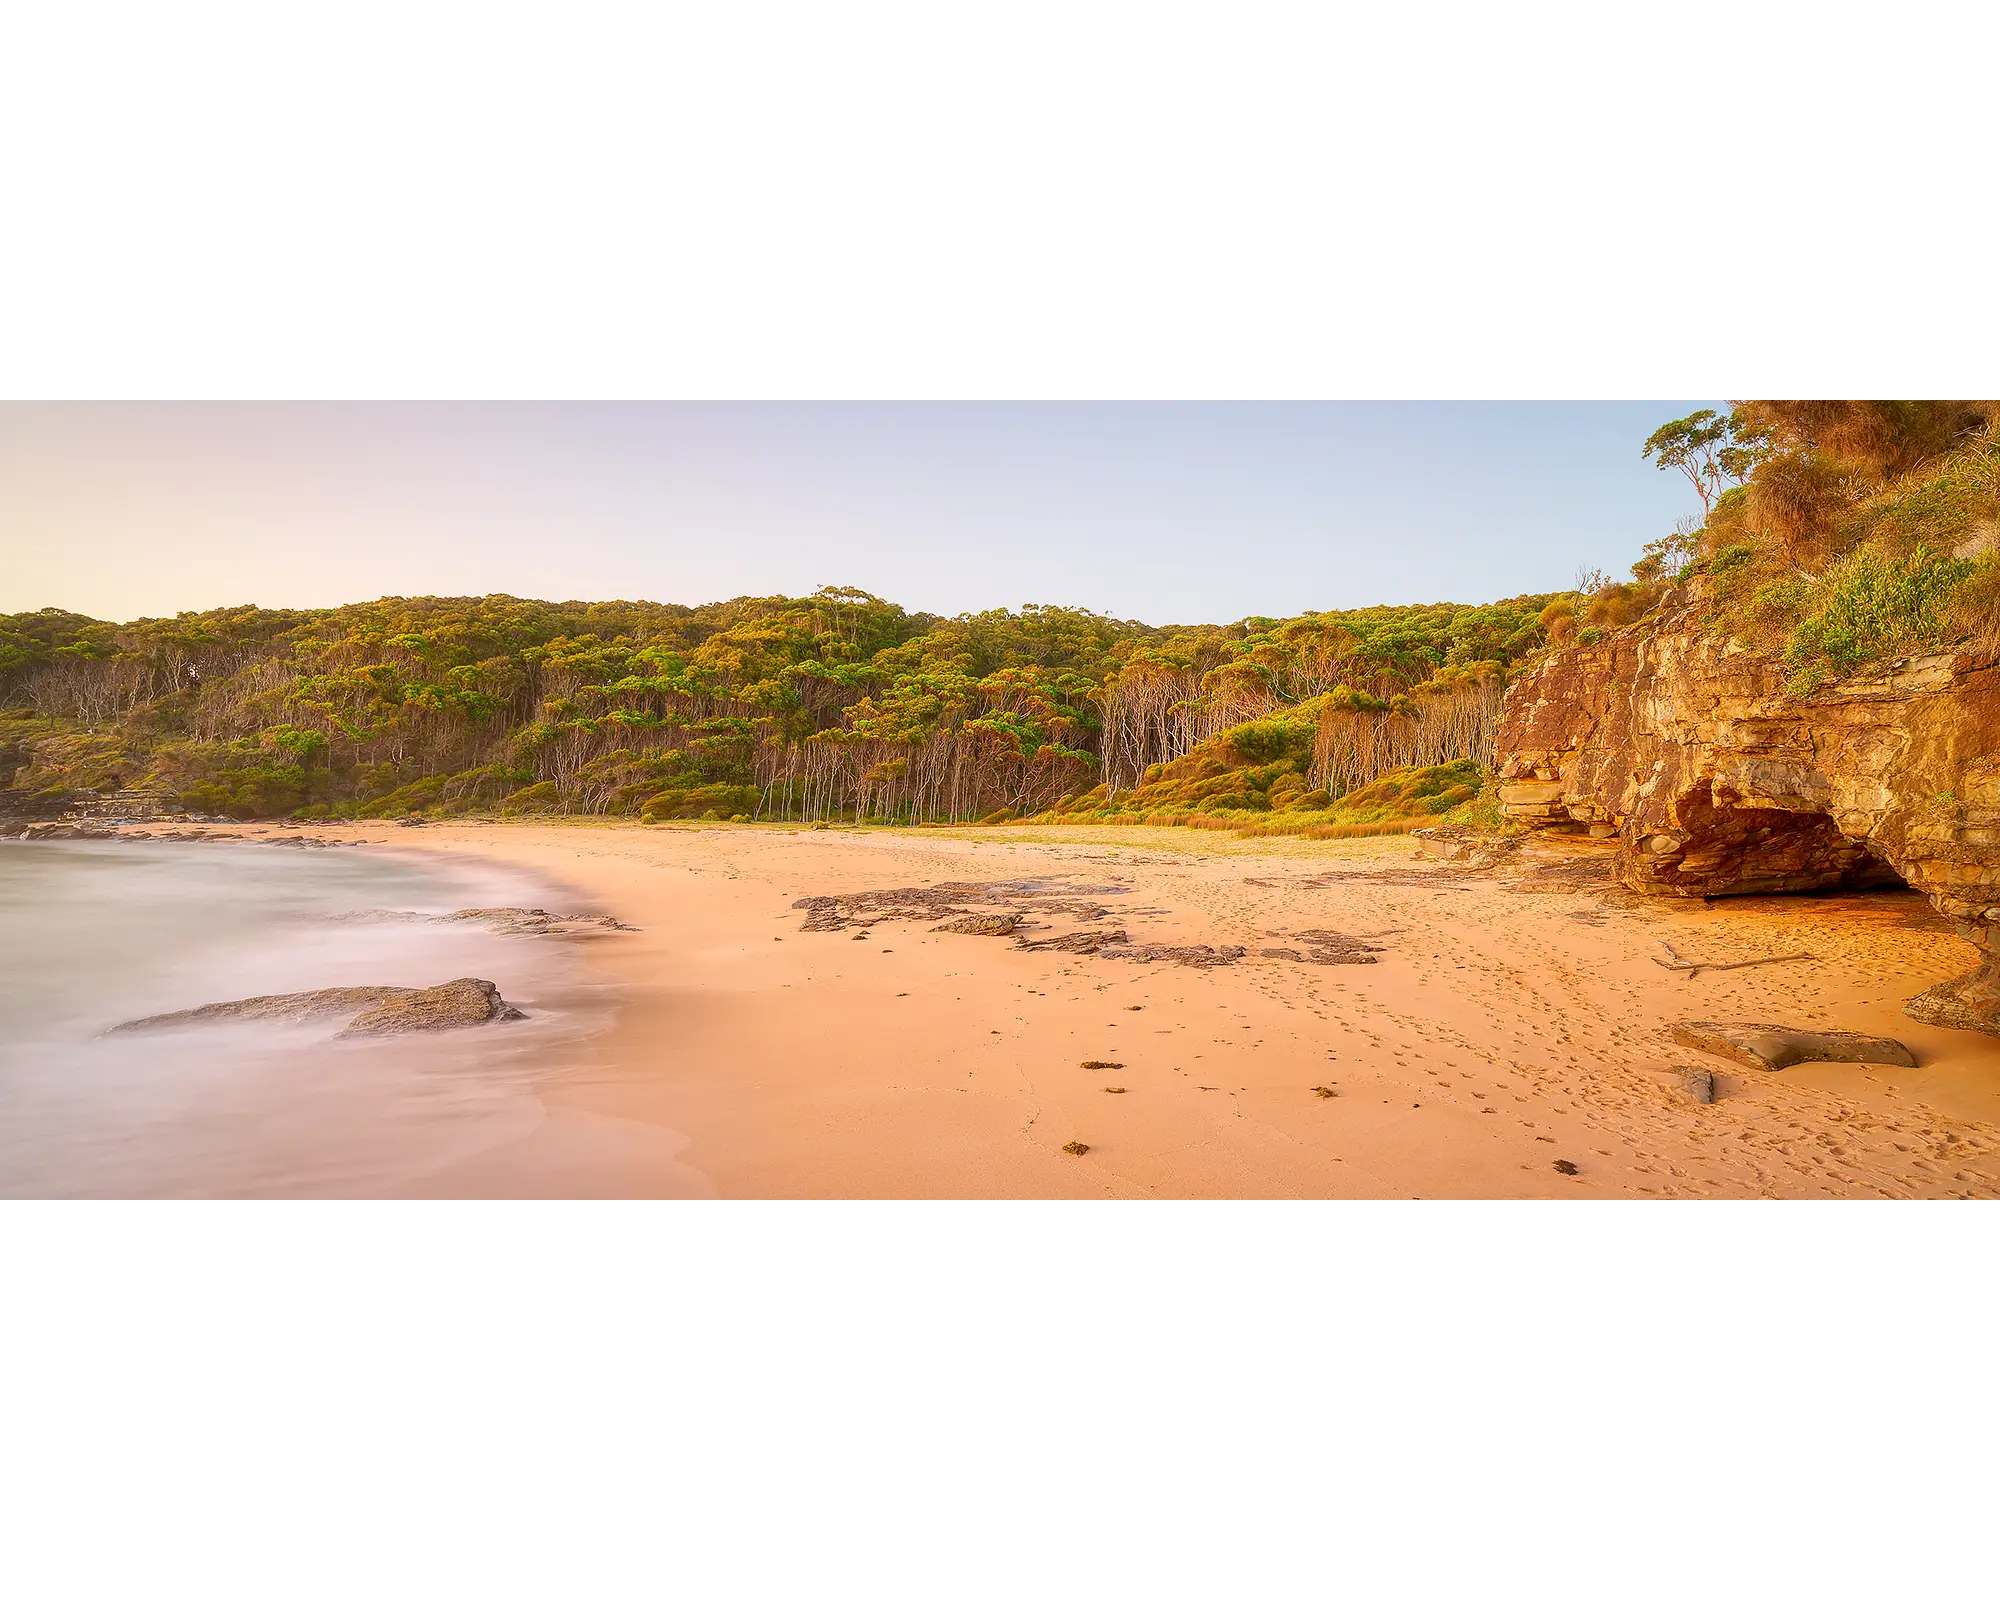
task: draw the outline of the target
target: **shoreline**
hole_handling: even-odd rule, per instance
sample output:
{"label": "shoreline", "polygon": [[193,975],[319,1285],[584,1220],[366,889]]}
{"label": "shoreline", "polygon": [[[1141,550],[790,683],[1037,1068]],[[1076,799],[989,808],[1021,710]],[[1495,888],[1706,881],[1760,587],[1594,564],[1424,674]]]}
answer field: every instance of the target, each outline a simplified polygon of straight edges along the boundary
{"label": "shoreline", "polygon": [[[1904,1018],[1901,1001],[1970,965],[1970,951],[1912,891],[1668,903],[1611,892],[1519,893],[1499,878],[1435,872],[1402,837],[1304,843],[1141,828],[894,829],[515,822],[313,828],[314,835],[507,862],[575,892],[638,930],[588,940],[584,956],[620,986],[615,1021],[553,1075],[543,1098],[577,1145],[559,1167],[587,1174],[593,1137],[675,1142],[676,1192],[738,1197],[1664,1197],[2000,1195],[2000,1041]],[[1243,944],[1254,952],[1236,964],[1203,969],[1035,951],[905,920],[869,936],[802,932],[798,898],[945,882],[1062,875],[1128,890],[1115,909],[1136,942]],[[1668,1042],[1671,1022],[1710,1016],[1889,1034],[1917,1050],[1918,1070],[1820,1062],[1755,1073]],[[1381,936],[1375,965],[1312,966],[1253,954],[1313,927]],[[1655,964],[1660,939],[1716,960],[1808,949],[1816,959],[1687,977]],[[1681,1085],[1688,1066],[1716,1071],[1718,1101],[1697,1105]],[[1114,1086],[1076,1063],[1124,1057]],[[1326,872],[1389,873],[1314,885]]]}

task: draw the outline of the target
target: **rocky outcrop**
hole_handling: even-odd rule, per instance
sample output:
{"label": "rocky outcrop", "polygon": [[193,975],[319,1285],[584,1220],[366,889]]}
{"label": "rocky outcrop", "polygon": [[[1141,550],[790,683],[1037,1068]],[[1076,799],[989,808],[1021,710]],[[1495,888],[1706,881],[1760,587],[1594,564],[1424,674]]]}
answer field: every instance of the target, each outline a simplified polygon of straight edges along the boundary
{"label": "rocky outcrop", "polygon": [[252,997],[132,1020],[109,1029],[113,1035],[235,1021],[308,1022],[349,1014],[353,1017],[339,1038],[455,1028],[524,1018],[525,1014],[504,1000],[495,984],[483,979],[465,978],[424,989],[390,986],[347,987]]}
{"label": "rocky outcrop", "polygon": [[1411,837],[1416,840],[1419,854],[1450,862],[1459,862],[1482,868],[1496,865],[1518,846],[1518,841],[1476,829],[1450,824],[1443,824],[1412,830]]}
{"label": "rocky outcrop", "polygon": [[1698,579],[1683,609],[1616,633],[1599,644],[1558,651],[1510,689],[1495,742],[1502,806],[1518,822],[1618,838],[1617,875],[1635,892],[1699,897],[1855,887],[1904,881],[1923,891],[1981,953],[1979,967],[1911,1004],[1919,1019],[2000,1033],[2000,659],[1991,648],[1914,657],[1801,698],[1786,693],[1781,662],[1703,632]]}

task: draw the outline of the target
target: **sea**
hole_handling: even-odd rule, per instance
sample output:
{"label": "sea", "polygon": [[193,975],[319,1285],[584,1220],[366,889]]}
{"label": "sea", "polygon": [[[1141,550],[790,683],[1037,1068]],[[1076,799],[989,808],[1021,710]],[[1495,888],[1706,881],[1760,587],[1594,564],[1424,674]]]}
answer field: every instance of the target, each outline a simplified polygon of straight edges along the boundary
{"label": "sea", "polygon": [[[546,1121],[542,1093],[613,1019],[616,997],[569,940],[498,934],[486,926],[372,918],[374,912],[436,914],[472,907],[521,906],[576,913],[600,909],[517,869],[384,847],[286,848],[247,842],[0,840],[0,1197],[365,1197],[454,1192],[450,1175],[523,1141]],[[428,986],[462,977],[491,979],[527,1020],[428,1034],[340,1041],[344,1017],[309,1025],[230,1023],[134,1034],[109,1034],[116,1023],[214,1002],[337,986]]]}

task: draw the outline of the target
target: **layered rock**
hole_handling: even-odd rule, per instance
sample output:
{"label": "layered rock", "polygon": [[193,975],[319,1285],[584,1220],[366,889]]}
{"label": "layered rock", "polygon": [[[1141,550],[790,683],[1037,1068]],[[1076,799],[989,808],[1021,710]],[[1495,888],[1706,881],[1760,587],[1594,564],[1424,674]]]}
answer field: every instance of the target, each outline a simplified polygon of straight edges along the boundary
{"label": "layered rock", "polygon": [[310,1022],[347,1014],[353,1017],[338,1038],[448,1029],[524,1018],[526,1014],[504,1000],[495,984],[485,979],[463,978],[424,989],[390,986],[345,987],[253,997],[137,1019],[116,1025],[108,1032],[115,1034],[187,1027],[220,1022]]}
{"label": "layered rock", "polygon": [[1688,605],[1591,645],[1558,651],[1510,689],[1496,738],[1501,803],[1511,817],[1528,825],[1616,835],[1619,878],[1634,891],[1699,897],[1855,887],[1904,881],[1923,891],[1981,953],[1979,968],[1911,1003],[1921,1020],[2000,1033],[2000,659],[1991,648],[1912,657],[1802,698],[1786,694],[1782,662],[1702,631],[1697,580]]}
{"label": "layered rock", "polygon": [[524,1019],[525,1013],[504,1000],[495,984],[485,979],[462,978],[444,984],[389,996],[355,1016],[341,1034],[341,1038],[448,1029]]}

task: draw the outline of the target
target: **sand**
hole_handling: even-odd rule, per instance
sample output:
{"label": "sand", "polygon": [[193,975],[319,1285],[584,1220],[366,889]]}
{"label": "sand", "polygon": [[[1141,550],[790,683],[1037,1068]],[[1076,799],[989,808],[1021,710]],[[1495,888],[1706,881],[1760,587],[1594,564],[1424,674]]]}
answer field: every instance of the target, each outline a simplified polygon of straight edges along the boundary
{"label": "sand", "polygon": [[[314,836],[504,860],[571,887],[579,910],[608,911],[638,931],[592,937],[586,950],[626,994],[613,1029],[549,1068],[542,1129],[432,1177],[420,1193],[706,1195],[729,1197],[1878,1197],[2000,1195],[2000,1039],[1920,1025],[1900,1013],[1903,999],[1972,965],[1972,953],[1914,891],[1693,902],[1639,900],[1594,879],[1606,848],[1578,840],[1480,874],[1423,860],[1408,838],[1305,843],[1142,828],[868,829],[520,823],[311,829]],[[1028,949],[911,920],[804,933],[800,897],[1024,876],[1123,889],[1104,923],[1046,917],[1047,933],[1122,924],[1133,943],[1248,947],[1244,960],[1207,969]],[[1757,1073],[1670,1042],[1669,1028],[1688,1019],[1745,1020],[1892,1035],[1916,1051],[1918,1069],[1822,1062]],[[1375,964],[1323,965],[1257,955],[1315,929],[1371,937]],[[1693,961],[1730,961],[1805,950],[1815,959],[1687,975],[1656,964],[1662,939]],[[1518,892],[1524,869],[1576,862],[1568,892]],[[1697,1104],[1682,1082],[1693,1065],[1715,1070],[1716,1103]]]}

